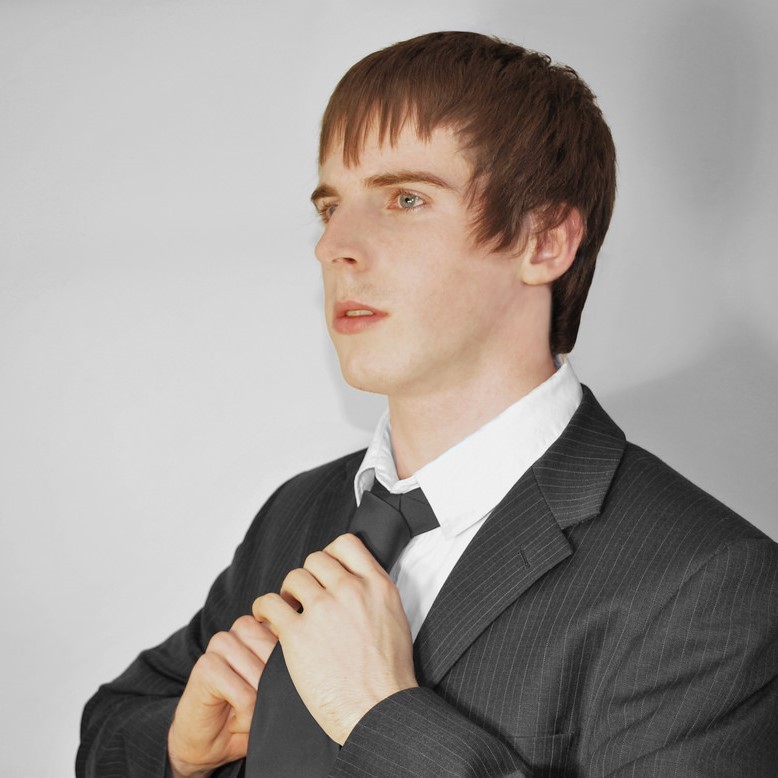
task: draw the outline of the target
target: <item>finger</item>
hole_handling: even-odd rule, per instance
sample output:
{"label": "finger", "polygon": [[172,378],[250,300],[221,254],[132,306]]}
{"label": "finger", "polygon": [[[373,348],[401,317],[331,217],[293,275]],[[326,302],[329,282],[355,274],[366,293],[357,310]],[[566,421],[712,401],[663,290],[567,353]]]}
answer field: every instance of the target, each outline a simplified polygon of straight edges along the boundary
{"label": "finger", "polygon": [[265,660],[261,658],[240,639],[237,634],[231,631],[215,633],[209,642],[205,653],[214,653],[220,656],[229,666],[236,673],[256,691],[260,677],[265,665]]}
{"label": "finger", "polygon": [[323,550],[337,560],[345,569],[354,574],[363,577],[378,575],[384,577],[388,576],[376,559],[357,536],[349,532],[338,537]]}
{"label": "finger", "polygon": [[352,574],[335,558],[325,551],[319,551],[311,554],[305,560],[304,567],[318,582],[324,589],[335,589],[343,582],[346,577]]}
{"label": "finger", "polygon": [[298,613],[302,610],[302,603],[288,592],[284,591],[279,592],[281,597],[289,606],[292,610]]}
{"label": "finger", "polygon": [[270,631],[266,625],[259,622],[251,615],[246,614],[235,621],[230,631],[238,636],[239,640],[265,664],[277,642],[277,637]]}
{"label": "finger", "polygon": [[280,592],[281,596],[287,601],[291,598],[301,604],[303,608],[310,607],[320,598],[325,591],[320,583],[309,571],[302,568],[296,568],[289,573],[284,580]]}
{"label": "finger", "polygon": [[205,706],[220,701],[226,701],[235,712],[236,723],[235,732],[248,731],[256,700],[257,690],[235,671],[223,657],[214,652],[206,652],[198,660],[193,669],[187,689],[192,688],[193,693],[197,695]]}
{"label": "finger", "polygon": [[297,609],[288,603],[280,594],[269,593],[256,598],[252,606],[252,612],[255,619],[266,624],[271,633],[280,638],[285,629],[292,624],[297,615]]}
{"label": "finger", "polygon": [[228,727],[231,734],[245,734],[248,738],[253,718],[254,710],[256,705],[257,695],[255,691],[251,702],[239,708],[232,706],[232,715]]}

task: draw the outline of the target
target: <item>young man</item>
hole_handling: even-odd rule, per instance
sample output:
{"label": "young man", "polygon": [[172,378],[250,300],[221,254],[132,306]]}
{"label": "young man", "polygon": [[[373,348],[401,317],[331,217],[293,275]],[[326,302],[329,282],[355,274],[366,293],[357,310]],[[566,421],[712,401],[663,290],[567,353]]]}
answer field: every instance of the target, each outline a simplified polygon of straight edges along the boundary
{"label": "young man", "polygon": [[[191,624],[140,658],[87,704],[76,772],[91,776],[161,775],[550,775],[769,775],[775,766],[778,714],[776,592],[778,556],[773,542],[652,456],[627,442],[562,356],[572,350],[597,254],[609,223],[615,191],[615,156],[611,136],[591,93],[574,72],[534,53],[474,33],[437,33],[398,44],[358,62],[337,86],[323,119],[319,184],[312,197],[325,225],[316,252],[322,267],[327,321],[346,381],[361,389],[388,395],[388,409],[368,449],[295,477],[273,494]],[[391,504],[406,533],[384,571],[369,516],[366,533],[356,529],[369,506]],[[406,510],[420,487],[435,516],[418,536]]]}

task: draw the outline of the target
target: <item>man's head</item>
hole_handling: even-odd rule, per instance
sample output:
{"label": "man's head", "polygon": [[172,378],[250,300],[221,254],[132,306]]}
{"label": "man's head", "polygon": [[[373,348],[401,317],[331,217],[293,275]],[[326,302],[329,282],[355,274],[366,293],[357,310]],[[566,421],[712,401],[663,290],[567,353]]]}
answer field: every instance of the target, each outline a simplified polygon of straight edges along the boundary
{"label": "man's head", "polygon": [[478,243],[500,251],[515,247],[561,223],[573,208],[580,213],[585,231],[571,268],[553,283],[550,346],[554,353],[567,353],[573,348],[596,260],[610,220],[615,194],[615,151],[610,132],[589,88],[570,68],[552,64],[548,57],[480,34],[464,32],[442,32],[421,36],[374,53],[354,65],[339,82],[324,113],[320,143],[320,162],[341,145],[345,164],[355,164],[370,133],[376,131],[381,142],[394,143],[406,124],[413,126],[421,138],[428,138],[434,129],[444,127],[454,129],[473,169],[468,193],[475,207],[474,235]]}

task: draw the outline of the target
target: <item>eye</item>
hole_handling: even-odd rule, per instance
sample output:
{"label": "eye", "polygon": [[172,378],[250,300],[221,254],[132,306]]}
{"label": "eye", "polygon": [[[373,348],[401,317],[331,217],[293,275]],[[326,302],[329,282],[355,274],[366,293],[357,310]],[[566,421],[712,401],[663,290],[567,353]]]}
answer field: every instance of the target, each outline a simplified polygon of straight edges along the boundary
{"label": "eye", "polygon": [[411,192],[401,192],[396,195],[395,200],[397,206],[403,210],[413,210],[425,204],[425,202],[421,196]]}
{"label": "eye", "polygon": [[317,204],[316,209],[320,217],[324,223],[329,221],[337,207],[337,203],[333,202],[324,202]]}

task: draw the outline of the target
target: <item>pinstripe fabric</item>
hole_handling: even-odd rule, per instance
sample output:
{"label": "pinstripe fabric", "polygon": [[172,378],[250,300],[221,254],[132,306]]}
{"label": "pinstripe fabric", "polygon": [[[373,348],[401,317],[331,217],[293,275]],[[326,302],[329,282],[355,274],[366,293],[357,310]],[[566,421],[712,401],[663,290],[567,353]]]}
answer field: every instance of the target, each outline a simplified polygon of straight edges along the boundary
{"label": "pinstripe fabric", "polygon": [[[340,752],[333,776],[524,775],[568,776],[774,776],[778,762],[778,551],[771,540],[646,452],[629,444],[586,389],[583,403],[562,436],[507,495],[467,549],[439,594],[413,646],[420,688],[399,693],[377,705],[359,723]],[[232,565],[214,586],[205,607],[186,629],[138,659],[118,680],[102,688],[85,709],[77,774],[90,776],[163,775],[165,731],[191,666],[215,630],[228,628],[260,592],[276,588],[287,570],[343,529],[353,508],[352,478],[361,456],[357,454],[295,478],[273,496],[251,528]],[[219,775],[233,775],[237,767],[227,767]]]}

